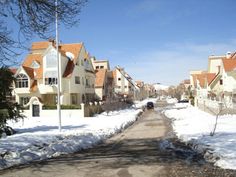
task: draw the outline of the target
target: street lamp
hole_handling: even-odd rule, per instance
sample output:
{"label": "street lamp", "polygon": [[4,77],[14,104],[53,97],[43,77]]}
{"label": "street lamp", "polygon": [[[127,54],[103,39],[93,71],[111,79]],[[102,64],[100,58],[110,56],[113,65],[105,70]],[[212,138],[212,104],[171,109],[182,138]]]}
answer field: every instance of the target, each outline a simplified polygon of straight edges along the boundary
{"label": "street lamp", "polygon": [[56,49],[57,65],[57,88],[58,86],[57,91],[57,103],[58,119],[59,123],[58,128],[60,133],[61,131],[61,109],[60,92],[60,74],[61,76],[60,69],[59,52],[59,48],[58,41],[59,43],[58,36],[58,14],[57,9],[58,11],[57,4],[58,6],[57,1],[58,0],[55,0],[55,19],[56,35]]}

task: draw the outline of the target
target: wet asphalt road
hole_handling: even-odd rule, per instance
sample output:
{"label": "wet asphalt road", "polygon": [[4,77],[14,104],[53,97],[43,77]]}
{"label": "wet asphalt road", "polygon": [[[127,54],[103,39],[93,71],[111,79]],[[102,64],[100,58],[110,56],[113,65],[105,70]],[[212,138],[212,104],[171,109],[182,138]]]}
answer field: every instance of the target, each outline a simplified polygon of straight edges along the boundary
{"label": "wet asphalt road", "polygon": [[203,177],[208,176],[236,176],[236,172],[229,170],[223,170],[212,165],[206,162],[205,161],[202,155],[195,152],[189,147],[178,141],[172,131],[170,121],[167,119],[157,111],[153,110],[148,110],[130,127],[121,133],[107,140],[103,143],[91,149],[86,150],[73,154],[51,159],[38,163],[34,163],[29,165],[12,168],[0,172],[0,176],[9,177],[51,177],[55,176],[60,177],[75,177],[79,176],[88,177],[129,177],[170,176],[172,177],[177,176],[199,176]]}

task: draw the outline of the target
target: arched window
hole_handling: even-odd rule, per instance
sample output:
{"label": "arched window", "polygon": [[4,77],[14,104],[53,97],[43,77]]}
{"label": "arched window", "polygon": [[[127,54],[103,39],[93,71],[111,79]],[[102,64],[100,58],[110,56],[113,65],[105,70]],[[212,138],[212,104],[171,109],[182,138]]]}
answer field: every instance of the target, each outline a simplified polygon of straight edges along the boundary
{"label": "arched window", "polygon": [[28,79],[26,75],[24,74],[19,74],[18,76],[17,74],[16,81],[16,88],[27,88],[28,86]]}

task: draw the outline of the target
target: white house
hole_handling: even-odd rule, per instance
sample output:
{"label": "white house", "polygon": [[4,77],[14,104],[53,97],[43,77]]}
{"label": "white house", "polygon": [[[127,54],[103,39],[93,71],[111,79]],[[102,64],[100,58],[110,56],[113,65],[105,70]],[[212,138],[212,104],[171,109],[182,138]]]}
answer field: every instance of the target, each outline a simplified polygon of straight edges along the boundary
{"label": "white house", "polygon": [[232,55],[221,59],[221,61],[218,66],[218,74],[216,78],[213,81],[210,86],[212,90],[213,94],[214,92],[217,98],[218,97],[217,99],[221,99],[224,98],[224,100],[228,102],[232,101],[232,99],[235,99],[236,95],[236,72],[236,57],[235,53]]}
{"label": "white house", "polygon": [[[31,51],[24,60],[22,64],[15,74],[16,79],[14,93],[17,102],[24,105],[29,101],[32,96],[37,97],[43,104],[48,105],[55,105],[57,101],[57,84],[58,80],[57,75],[57,63],[56,50],[54,41],[45,41],[41,42],[35,42],[32,44]],[[95,78],[95,73],[93,69],[91,61],[88,57],[83,43],[77,43],[73,44],[59,44],[59,69],[61,85],[61,98],[61,104],[66,105],[78,105],[83,102],[87,102],[94,99],[95,92],[94,88]]]}
{"label": "white house", "polygon": [[103,100],[112,99],[113,95],[113,84],[112,71],[110,71],[110,67],[109,62],[108,60],[96,60],[96,58],[95,57],[91,57],[91,62],[92,60],[93,67],[96,73],[95,88],[96,99],[99,100]]}
{"label": "white house", "polygon": [[122,97],[127,98],[135,99],[135,92],[138,91],[138,88],[131,77],[130,77],[124,69],[118,66],[113,70],[113,77],[114,87],[114,91],[116,94],[117,95]]}

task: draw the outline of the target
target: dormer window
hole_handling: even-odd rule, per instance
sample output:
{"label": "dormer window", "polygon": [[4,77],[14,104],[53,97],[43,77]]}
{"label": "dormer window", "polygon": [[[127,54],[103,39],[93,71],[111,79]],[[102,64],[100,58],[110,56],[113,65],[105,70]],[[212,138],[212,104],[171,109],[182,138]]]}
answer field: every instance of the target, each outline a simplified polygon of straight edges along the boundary
{"label": "dormer window", "polygon": [[37,61],[33,61],[31,65],[31,68],[36,69],[37,69],[41,66],[40,65]]}
{"label": "dormer window", "polygon": [[16,81],[16,88],[27,88],[28,86],[28,79],[26,75],[24,74],[19,74],[18,76],[17,74]]}

